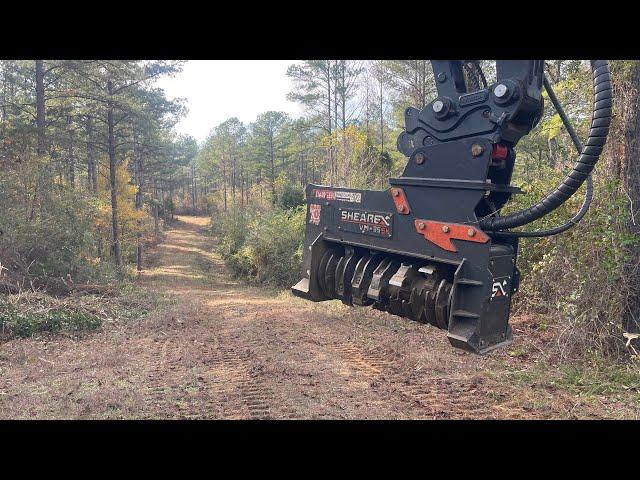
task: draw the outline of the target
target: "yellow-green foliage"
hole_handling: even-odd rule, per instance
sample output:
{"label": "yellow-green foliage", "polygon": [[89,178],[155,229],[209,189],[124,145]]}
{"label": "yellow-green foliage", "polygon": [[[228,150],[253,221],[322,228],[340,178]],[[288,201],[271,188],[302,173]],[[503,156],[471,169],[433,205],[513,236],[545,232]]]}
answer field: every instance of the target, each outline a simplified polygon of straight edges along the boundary
{"label": "yellow-green foliage", "polygon": [[[123,251],[123,256],[130,261],[134,260],[137,233],[141,232],[145,236],[151,236],[152,226],[149,208],[145,206],[139,210],[135,210],[135,201],[136,187],[133,183],[127,162],[124,162],[116,167],[118,214],[118,220],[120,231],[120,239]],[[95,216],[94,226],[104,243],[103,248],[108,250],[111,237],[112,214],[111,203],[111,191],[109,183],[109,171],[107,165],[102,165],[99,170],[98,181],[98,193],[96,201],[98,210]]]}
{"label": "yellow-green foliage", "polygon": [[327,184],[335,184],[355,188],[371,188],[377,185],[386,184],[392,161],[389,157],[381,155],[380,150],[367,141],[367,133],[364,129],[355,125],[349,125],[344,129],[334,130],[331,135],[325,135],[319,139],[319,146],[324,150],[332,149],[335,163],[333,174],[329,171],[324,173],[323,181]]}
{"label": "yellow-green foliage", "polygon": [[[110,188],[107,180],[109,171],[103,166],[98,177],[98,191],[96,196],[77,185],[72,187],[63,177],[52,172],[51,162],[45,157],[27,157],[19,164],[0,173],[0,229],[3,233],[0,237],[0,276],[10,277],[10,283],[20,282],[23,287],[30,287],[31,280],[52,290],[64,289],[71,283],[115,280],[115,273],[110,264],[111,218]],[[125,163],[117,167],[119,224],[124,255],[130,262],[134,257],[138,231],[146,236],[151,234],[153,226],[147,208],[137,211],[134,204],[135,189]]]}

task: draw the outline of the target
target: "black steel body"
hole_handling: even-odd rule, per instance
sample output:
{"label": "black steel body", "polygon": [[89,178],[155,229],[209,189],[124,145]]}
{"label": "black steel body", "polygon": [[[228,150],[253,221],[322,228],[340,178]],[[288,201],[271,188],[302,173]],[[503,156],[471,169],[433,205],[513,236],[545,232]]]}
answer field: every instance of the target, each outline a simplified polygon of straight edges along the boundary
{"label": "black steel body", "polygon": [[529,61],[497,61],[497,82],[485,87],[466,61],[432,61],[439,96],[421,110],[410,108],[405,112],[406,129],[398,139],[398,147],[409,159],[401,177],[390,179],[390,189],[381,191],[359,190],[330,186],[308,185],[306,191],[308,205],[304,257],[304,278],[292,288],[294,294],[313,301],[337,298],[350,305],[367,305],[447,330],[449,340],[454,346],[478,353],[484,353],[511,342],[512,334],[508,322],[512,295],[518,289],[517,238],[481,231],[478,219],[496,213],[518,189],[509,185],[515,159],[514,145],[535,126],[542,114],[543,60]]}

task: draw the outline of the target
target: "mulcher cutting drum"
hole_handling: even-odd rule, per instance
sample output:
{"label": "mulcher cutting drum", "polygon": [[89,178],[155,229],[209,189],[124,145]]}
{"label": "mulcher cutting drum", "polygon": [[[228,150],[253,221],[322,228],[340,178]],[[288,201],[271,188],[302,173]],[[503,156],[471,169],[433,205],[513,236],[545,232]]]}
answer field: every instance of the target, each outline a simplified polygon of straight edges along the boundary
{"label": "mulcher cutting drum", "polygon": [[477,61],[432,61],[439,96],[422,110],[410,108],[405,111],[405,130],[398,139],[398,149],[409,158],[401,178],[390,178],[390,189],[382,191],[363,190],[310,184],[305,191],[308,205],[305,235],[304,276],[292,289],[295,295],[314,301],[337,299],[348,305],[368,306],[446,330],[453,346],[482,354],[512,341],[512,333],[508,321],[512,296],[518,289],[519,272],[516,266],[519,234],[505,229],[523,225],[551,211],[571,196],[589,175],[606,139],[611,108],[609,72],[605,61],[592,61],[596,101],[591,134],[578,162],[563,184],[537,208],[502,217],[497,212],[519,188],[509,185],[515,161],[515,144],[537,124],[542,114],[543,61],[497,61],[497,83],[487,86]]}

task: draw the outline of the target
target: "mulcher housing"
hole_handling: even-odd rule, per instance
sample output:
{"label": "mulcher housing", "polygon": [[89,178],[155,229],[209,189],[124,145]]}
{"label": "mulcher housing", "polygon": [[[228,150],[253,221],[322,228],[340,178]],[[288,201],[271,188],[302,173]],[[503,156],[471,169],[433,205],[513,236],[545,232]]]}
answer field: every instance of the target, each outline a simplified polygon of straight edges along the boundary
{"label": "mulcher housing", "polygon": [[510,185],[515,159],[514,147],[537,123],[543,113],[543,60],[496,61],[497,82],[488,87],[477,63],[468,61],[432,61],[439,97],[421,109],[408,108],[405,113],[405,130],[398,138],[398,149],[409,158],[402,176],[390,179],[390,188],[382,191],[362,190],[309,184],[305,192],[308,204],[303,265],[305,276],[291,289],[295,295],[314,301],[340,299],[346,304],[372,307],[447,330],[452,346],[483,354],[512,341],[512,332],[508,322],[512,295],[518,290],[519,274],[516,264],[518,236],[481,226],[481,222],[500,218],[497,212],[519,189]]}

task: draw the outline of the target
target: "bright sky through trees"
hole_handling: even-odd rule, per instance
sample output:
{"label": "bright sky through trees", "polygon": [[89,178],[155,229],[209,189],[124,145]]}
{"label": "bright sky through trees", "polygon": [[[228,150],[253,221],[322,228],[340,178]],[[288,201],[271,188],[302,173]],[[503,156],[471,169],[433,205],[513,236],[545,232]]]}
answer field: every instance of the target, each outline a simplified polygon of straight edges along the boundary
{"label": "bright sky through trees", "polygon": [[187,99],[188,115],[179,122],[175,129],[180,133],[189,134],[196,138],[199,143],[203,141],[212,129],[227,118],[235,116],[245,123],[253,122],[259,113],[270,110],[284,111],[295,117],[302,113],[299,105],[286,99],[286,94],[293,89],[290,78],[286,76],[287,66],[297,62],[293,60],[194,60],[186,62],[182,72],[171,78],[162,78],[156,85],[164,89],[168,98],[182,97]]}

